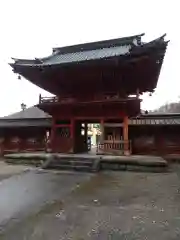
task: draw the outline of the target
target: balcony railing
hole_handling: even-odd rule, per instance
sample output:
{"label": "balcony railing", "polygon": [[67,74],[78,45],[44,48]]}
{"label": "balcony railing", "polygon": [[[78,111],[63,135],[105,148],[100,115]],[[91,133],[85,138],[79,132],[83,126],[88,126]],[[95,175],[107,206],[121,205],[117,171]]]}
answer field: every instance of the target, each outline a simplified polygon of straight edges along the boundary
{"label": "balcony railing", "polygon": [[44,103],[53,103],[58,102],[58,97],[57,96],[49,97],[42,97],[40,94],[39,96],[39,104]]}
{"label": "balcony railing", "polygon": [[39,97],[39,104],[46,103],[73,103],[78,102],[76,103],[81,103],[98,102],[96,103],[101,102],[108,102],[117,101],[121,102],[126,101],[133,100],[137,99],[137,97],[133,97],[119,98],[113,98],[112,96],[112,98],[105,96],[101,98],[84,99],[78,99],[70,97],[62,98],[56,97],[58,96],[48,97],[42,97],[40,94]]}
{"label": "balcony railing", "polygon": [[102,154],[111,153],[111,154],[113,153],[119,155],[125,155],[126,150],[127,151],[131,154],[132,150],[131,146],[131,142],[130,140],[128,141],[120,140],[115,142],[109,141],[110,142],[98,143],[97,145],[97,149],[96,147],[97,154]]}

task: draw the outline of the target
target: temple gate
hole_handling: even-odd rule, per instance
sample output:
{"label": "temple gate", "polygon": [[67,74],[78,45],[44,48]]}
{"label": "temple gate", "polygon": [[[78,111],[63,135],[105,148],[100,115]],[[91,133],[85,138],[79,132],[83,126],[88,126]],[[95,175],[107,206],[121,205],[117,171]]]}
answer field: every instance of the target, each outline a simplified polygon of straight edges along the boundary
{"label": "temple gate", "polygon": [[[141,113],[140,106],[141,101],[140,96],[146,92],[152,93],[156,87],[160,71],[168,42],[164,40],[165,35],[148,43],[141,42],[142,34],[128,37],[64,47],[58,48],[54,48],[51,56],[44,58],[37,58],[33,60],[15,59],[13,64],[10,64],[15,72],[21,75],[38,86],[55,95],[55,97],[45,97],[39,96],[39,100],[38,107],[52,116],[53,120],[50,139],[50,147],[53,152],[76,153],[87,152],[87,123],[100,123],[102,132],[101,140],[97,147],[97,153],[131,154],[131,140],[128,133],[128,120],[132,117],[136,117]],[[81,134],[83,125],[85,135]]]}

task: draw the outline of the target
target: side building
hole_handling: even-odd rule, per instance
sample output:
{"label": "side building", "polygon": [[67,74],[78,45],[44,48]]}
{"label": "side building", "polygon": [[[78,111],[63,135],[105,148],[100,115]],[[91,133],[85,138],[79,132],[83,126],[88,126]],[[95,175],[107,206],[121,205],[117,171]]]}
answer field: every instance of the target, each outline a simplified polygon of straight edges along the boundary
{"label": "side building", "polygon": [[0,118],[0,151],[1,155],[8,153],[33,151],[33,152],[46,150],[46,142],[47,136],[51,128],[51,116],[36,107],[32,107],[10,115],[5,117]]}

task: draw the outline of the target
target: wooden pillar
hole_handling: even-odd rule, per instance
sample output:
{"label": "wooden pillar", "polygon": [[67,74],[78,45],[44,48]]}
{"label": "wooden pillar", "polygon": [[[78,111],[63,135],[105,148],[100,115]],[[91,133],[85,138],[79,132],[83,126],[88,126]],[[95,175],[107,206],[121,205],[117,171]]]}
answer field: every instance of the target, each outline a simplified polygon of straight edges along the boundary
{"label": "wooden pillar", "polygon": [[128,116],[124,116],[123,129],[123,133],[124,147],[124,155],[129,155],[130,153],[129,145],[128,130]]}
{"label": "wooden pillar", "polygon": [[70,137],[73,138],[74,138],[74,119],[71,119],[70,132]]}
{"label": "wooden pillar", "polygon": [[104,143],[104,119],[101,119],[100,124],[100,129],[101,133],[100,138],[100,142],[101,144]]}
{"label": "wooden pillar", "polygon": [[70,136],[72,143],[72,147],[70,151],[70,153],[74,153],[75,145],[74,147],[75,143],[75,130],[74,128],[75,126],[73,117],[71,120],[70,131]]}
{"label": "wooden pillar", "polygon": [[88,124],[86,123],[85,122],[84,131],[85,138],[87,138],[88,134]]}
{"label": "wooden pillar", "polygon": [[88,143],[87,145],[88,141],[87,142],[88,134],[88,125],[89,124],[85,123],[84,132],[84,149],[86,153],[88,150]]}
{"label": "wooden pillar", "polygon": [[104,144],[103,146],[104,142],[104,119],[101,119],[100,122],[100,130],[101,134],[99,138],[98,137],[98,142],[96,142],[96,153],[100,152],[98,151],[104,149]]}
{"label": "wooden pillar", "polygon": [[55,150],[55,138],[56,130],[55,121],[53,118],[52,124],[50,136],[50,147],[52,152],[56,151]]}

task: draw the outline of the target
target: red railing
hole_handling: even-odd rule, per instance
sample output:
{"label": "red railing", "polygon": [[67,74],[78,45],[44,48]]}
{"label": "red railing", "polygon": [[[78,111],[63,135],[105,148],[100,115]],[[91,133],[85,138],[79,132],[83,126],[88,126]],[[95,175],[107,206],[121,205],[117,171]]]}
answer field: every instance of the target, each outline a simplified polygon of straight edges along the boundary
{"label": "red railing", "polygon": [[131,154],[132,151],[131,146],[131,141],[125,141],[121,140],[117,142],[110,142],[98,143],[97,146],[96,150],[97,154],[106,153],[112,153],[112,154],[114,153],[118,155],[124,155],[127,151]]}

